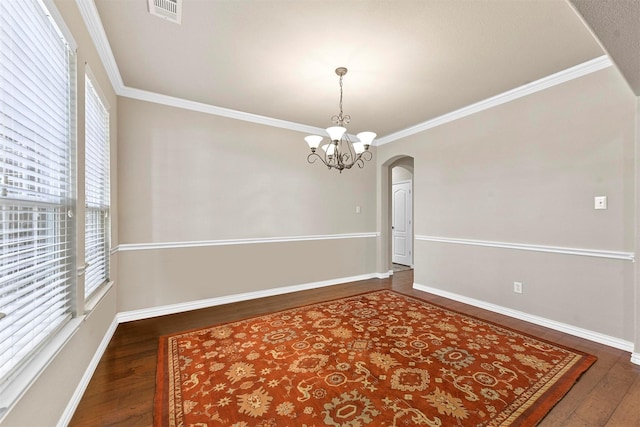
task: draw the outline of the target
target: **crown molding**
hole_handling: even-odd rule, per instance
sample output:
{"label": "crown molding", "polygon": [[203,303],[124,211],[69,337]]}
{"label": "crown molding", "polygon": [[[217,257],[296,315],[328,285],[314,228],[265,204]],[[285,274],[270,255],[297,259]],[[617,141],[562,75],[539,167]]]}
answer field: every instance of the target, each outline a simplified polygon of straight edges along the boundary
{"label": "crown molding", "polygon": [[303,133],[322,134],[324,129],[297,123],[239,111],[151,92],[125,86],[96,7],[93,0],[76,0],[81,15],[102,62],[107,72],[115,93],[120,96],[165,105],[188,110],[275,127],[296,131]]}
{"label": "crown molding", "polygon": [[515,100],[598,71],[609,67],[614,64],[606,54],[601,56],[532,82],[462,108],[394,133],[385,136],[376,140],[376,146],[380,146],[427,130],[465,117]]}
{"label": "crown molding", "polygon": [[[321,134],[324,130],[316,127],[258,115],[155,93],[125,86],[120,73],[101,21],[98,11],[93,0],[76,0],[80,12],[117,95],[121,96],[175,107],[264,125],[287,129],[304,133]],[[391,134],[375,139],[373,146],[380,146],[424,131],[461,118],[501,105],[526,96],[612,66],[613,62],[606,54],[591,60],[495,96]]]}
{"label": "crown molding", "polygon": [[78,8],[92,40],[98,52],[99,56],[108,75],[115,92],[118,96],[125,87],[103,26],[97,9],[93,0],[75,0]]}
{"label": "crown molding", "polygon": [[129,98],[199,112],[249,122],[306,133],[315,134],[322,134],[326,131],[320,128],[288,121],[282,120],[212,105],[188,100],[124,86],[117,95]]}

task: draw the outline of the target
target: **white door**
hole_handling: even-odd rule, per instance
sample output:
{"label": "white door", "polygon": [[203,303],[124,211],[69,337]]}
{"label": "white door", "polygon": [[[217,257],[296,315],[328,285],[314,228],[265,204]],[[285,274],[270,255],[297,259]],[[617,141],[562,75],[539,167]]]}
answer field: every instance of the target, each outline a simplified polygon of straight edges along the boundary
{"label": "white door", "polygon": [[409,266],[412,266],[412,242],[413,238],[412,227],[412,198],[411,189],[412,185],[411,181],[404,181],[404,182],[392,184],[392,262]]}

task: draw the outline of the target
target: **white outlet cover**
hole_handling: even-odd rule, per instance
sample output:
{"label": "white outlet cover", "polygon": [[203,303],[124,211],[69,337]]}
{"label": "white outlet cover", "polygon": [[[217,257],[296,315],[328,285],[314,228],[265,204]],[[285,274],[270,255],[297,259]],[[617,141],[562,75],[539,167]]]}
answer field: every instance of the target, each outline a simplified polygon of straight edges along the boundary
{"label": "white outlet cover", "polygon": [[514,292],[519,294],[523,293],[523,286],[521,282],[514,282]]}
{"label": "white outlet cover", "polygon": [[605,196],[595,196],[594,199],[594,209],[598,210],[601,209],[607,209],[607,197]]}

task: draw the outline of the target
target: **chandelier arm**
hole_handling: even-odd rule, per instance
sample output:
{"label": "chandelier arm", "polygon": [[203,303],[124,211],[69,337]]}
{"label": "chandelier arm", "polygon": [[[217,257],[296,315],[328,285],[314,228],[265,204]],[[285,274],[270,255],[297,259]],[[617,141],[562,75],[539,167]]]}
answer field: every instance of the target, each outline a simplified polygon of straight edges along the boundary
{"label": "chandelier arm", "polygon": [[342,153],[341,158],[342,156],[342,163],[345,167],[350,166],[353,164],[353,160],[350,156],[349,153]]}
{"label": "chandelier arm", "polygon": [[[326,152],[323,156],[315,152],[309,154],[307,158],[308,163],[313,164],[319,159],[326,166],[330,169],[336,169],[340,171],[346,169],[350,169],[357,164],[359,168],[363,168],[366,161],[372,160],[372,153],[369,151],[365,151],[359,154],[356,154],[351,144],[346,143],[349,148],[348,152],[342,153],[338,153],[337,147],[332,156],[328,156]],[[344,141],[340,141],[338,145],[344,145]]]}
{"label": "chandelier arm", "polygon": [[360,154],[360,157],[364,159],[365,161],[369,161],[372,160],[373,155],[372,155],[371,151],[369,151],[367,150]]}
{"label": "chandelier arm", "polygon": [[352,159],[351,161],[351,165],[352,165],[357,161],[358,155],[355,150],[355,147],[353,146],[353,142],[347,137],[349,152],[350,158]]}
{"label": "chandelier arm", "polygon": [[320,155],[316,152],[308,154],[307,159],[308,163],[313,164],[319,159],[322,163],[330,169],[334,168],[340,171],[345,168],[344,164],[336,161],[337,156],[335,154],[332,156],[328,156],[325,151],[324,156]]}
{"label": "chandelier arm", "polygon": [[307,156],[307,159],[308,163],[312,164],[316,162],[317,159],[321,159],[319,160],[331,169],[331,165],[325,161],[325,159],[317,153],[313,152]]}

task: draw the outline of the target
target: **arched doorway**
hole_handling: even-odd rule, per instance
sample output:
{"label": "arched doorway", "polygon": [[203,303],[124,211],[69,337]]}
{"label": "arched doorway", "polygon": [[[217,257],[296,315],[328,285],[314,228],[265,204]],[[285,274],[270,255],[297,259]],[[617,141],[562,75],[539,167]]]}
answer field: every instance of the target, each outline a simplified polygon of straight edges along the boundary
{"label": "arched doorway", "polygon": [[390,165],[391,171],[391,229],[390,233],[391,243],[391,262],[393,271],[400,271],[413,267],[413,158],[405,157]]}
{"label": "arched doorway", "polygon": [[378,259],[380,270],[390,272],[413,268],[413,248],[414,234],[413,219],[414,161],[413,157],[402,155],[393,157],[382,164],[380,185],[381,197],[380,227],[381,235],[379,257]]}

